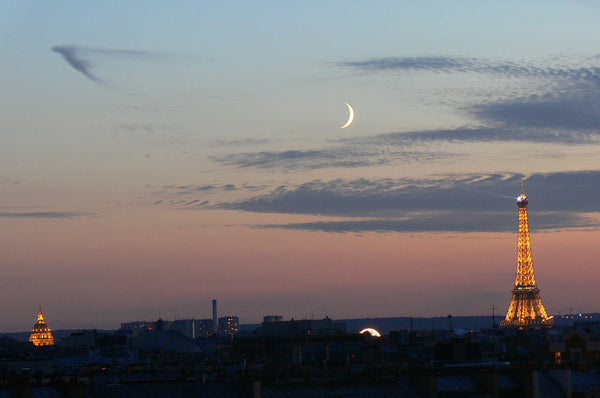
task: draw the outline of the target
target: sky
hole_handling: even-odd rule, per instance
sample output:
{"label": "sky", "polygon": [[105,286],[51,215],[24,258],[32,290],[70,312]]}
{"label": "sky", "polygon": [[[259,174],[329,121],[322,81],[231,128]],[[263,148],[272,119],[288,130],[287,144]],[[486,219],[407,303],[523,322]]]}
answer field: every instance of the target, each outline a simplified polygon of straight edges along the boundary
{"label": "sky", "polygon": [[[201,2],[173,1],[37,2],[0,0],[0,272],[1,332],[30,330],[41,304],[50,328],[118,328],[123,321],[211,317],[211,299],[218,299],[220,315],[238,315],[242,323],[259,323],[264,315],[282,315],[285,319],[484,315],[507,311],[515,278],[518,216],[515,199],[525,178],[536,280],[548,313],[600,312],[598,253],[600,213],[600,8],[595,1],[560,0],[492,1],[241,1]],[[345,129],[348,110],[345,103],[352,104],[356,119]]]}

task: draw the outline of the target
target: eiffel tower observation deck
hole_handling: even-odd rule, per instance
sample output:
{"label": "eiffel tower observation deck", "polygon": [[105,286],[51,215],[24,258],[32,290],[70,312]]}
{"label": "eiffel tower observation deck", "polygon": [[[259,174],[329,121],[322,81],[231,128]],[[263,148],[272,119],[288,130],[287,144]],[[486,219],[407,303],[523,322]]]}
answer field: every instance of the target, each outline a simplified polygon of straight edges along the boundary
{"label": "eiffel tower observation deck", "polygon": [[523,180],[521,183],[521,195],[517,197],[517,203],[519,211],[518,248],[516,278],[514,287],[512,291],[513,295],[505,320],[501,322],[501,327],[524,328],[535,328],[552,327],[554,324],[554,318],[548,315],[542,302],[536,283],[532,259],[527,207],[528,203],[528,198],[524,193]]}

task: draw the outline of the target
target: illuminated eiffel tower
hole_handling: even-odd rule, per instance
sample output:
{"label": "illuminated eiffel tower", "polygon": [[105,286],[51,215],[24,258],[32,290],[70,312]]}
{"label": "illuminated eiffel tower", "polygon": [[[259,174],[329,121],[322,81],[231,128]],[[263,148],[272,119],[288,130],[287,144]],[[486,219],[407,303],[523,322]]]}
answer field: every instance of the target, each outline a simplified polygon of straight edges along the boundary
{"label": "illuminated eiffel tower", "polygon": [[533,328],[552,327],[554,323],[553,317],[548,316],[543,304],[536,284],[532,258],[527,209],[528,199],[524,193],[523,180],[521,183],[521,195],[517,197],[517,203],[519,210],[518,253],[516,277],[514,288],[512,291],[513,295],[505,320],[501,322],[501,327],[528,328]]}

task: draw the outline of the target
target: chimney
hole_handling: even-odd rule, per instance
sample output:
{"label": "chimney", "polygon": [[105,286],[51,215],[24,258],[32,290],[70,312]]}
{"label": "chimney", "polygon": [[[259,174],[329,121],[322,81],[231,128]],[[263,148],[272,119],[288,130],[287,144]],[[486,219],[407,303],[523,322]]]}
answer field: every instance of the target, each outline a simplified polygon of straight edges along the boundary
{"label": "chimney", "polygon": [[212,302],[213,322],[213,334],[217,334],[218,332],[218,324],[217,305],[217,300],[213,298]]}

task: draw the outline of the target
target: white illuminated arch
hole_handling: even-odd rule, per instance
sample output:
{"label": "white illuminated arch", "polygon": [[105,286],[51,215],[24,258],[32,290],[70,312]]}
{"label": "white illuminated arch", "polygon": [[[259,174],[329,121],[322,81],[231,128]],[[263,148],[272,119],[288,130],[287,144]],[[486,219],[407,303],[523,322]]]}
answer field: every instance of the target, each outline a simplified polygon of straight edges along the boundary
{"label": "white illuminated arch", "polygon": [[376,330],[372,328],[366,328],[359,332],[361,334],[369,333],[371,336],[376,337],[381,337],[381,334]]}

